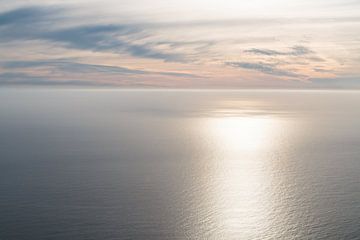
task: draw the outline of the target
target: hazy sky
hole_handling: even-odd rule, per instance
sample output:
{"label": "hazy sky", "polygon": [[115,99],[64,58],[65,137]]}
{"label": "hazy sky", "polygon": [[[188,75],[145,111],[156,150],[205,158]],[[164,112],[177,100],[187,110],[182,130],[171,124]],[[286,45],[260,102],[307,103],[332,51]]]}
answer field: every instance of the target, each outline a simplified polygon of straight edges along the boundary
{"label": "hazy sky", "polygon": [[360,0],[253,0],[249,1],[231,0],[101,0],[50,0],[44,1],[26,0],[0,0],[0,85],[91,86],[211,88],[360,88]]}

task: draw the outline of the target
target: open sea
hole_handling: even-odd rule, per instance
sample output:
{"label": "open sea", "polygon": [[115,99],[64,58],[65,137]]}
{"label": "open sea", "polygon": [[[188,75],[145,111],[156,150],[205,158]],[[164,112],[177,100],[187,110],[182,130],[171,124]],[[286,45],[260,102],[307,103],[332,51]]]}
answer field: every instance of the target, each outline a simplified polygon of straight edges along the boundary
{"label": "open sea", "polygon": [[360,91],[288,91],[242,90],[236,91],[214,90],[146,90],[16,89],[1,88],[0,93],[0,240],[55,240],[176,239],[241,239],[360,239]]}

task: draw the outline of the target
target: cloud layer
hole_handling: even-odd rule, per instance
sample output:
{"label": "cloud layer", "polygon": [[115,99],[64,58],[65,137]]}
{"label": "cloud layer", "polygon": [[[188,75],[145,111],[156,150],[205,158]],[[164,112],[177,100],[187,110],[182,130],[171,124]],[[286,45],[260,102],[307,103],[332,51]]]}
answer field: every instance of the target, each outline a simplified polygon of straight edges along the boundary
{"label": "cloud layer", "polygon": [[[151,11],[141,7],[135,8],[140,2],[129,3],[106,1],[102,5],[97,1],[91,1],[88,5],[84,1],[59,3],[35,1],[31,4],[24,1],[15,1],[11,4],[0,1],[0,45],[0,85],[122,86],[131,87],[146,86],[162,87],[254,87],[258,88],[281,87],[281,81],[284,87],[289,88],[289,83],[293,82],[295,87],[326,87],[357,88],[356,80],[360,75],[359,65],[360,60],[355,53],[360,50],[360,39],[356,34],[360,29],[360,15],[355,11],[349,15],[342,12],[344,8],[359,8],[359,5],[350,3],[340,6],[332,5],[328,6],[332,13],[332,18],[325,14],[297,16],[292,18],[273,11],[271,16],[264,18],[254,12],[242,18],[229,18],[219,12],[210,12],[202,18],[184,6],[192,5],[194,10],[200,6],[200,1],[177,3],[179,11],[170,16],[155,8]],[[240,10],[249,7],[243,3],[227,3]],[[155,0],[154,5],[161,6],[165,9],[170,6]],[[313,6],[323,6],[325,1],[312,2]],[[120,10],[114,11],[111,6],[117,3]],[[279,1],[272,0],[275,5],[282,6]]]}

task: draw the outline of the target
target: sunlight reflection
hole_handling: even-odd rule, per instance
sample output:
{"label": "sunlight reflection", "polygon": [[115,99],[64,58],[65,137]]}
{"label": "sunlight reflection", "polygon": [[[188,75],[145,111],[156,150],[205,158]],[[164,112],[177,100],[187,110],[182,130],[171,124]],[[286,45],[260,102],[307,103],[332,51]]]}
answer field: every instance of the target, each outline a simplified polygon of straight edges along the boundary
{"label": "sunlight reflection", "polygon": [[273,118],[267,117],[225,117],[223,118],[213,118],[210,122],[209,130],[218,141],[222,148],[233,153],[233,151],[240,152],[258,151],[267,147],[271,144],[271,135],[274,130],[276,123]]}
{"label": "sunlight reflection", "polygon": [[231,235],[238,233],[243,237],[248,238],[256,237],[259,231],[263,231],[268,228],[269,224],[268,217],[271,212],[271,193],[269,189],[271,178],[269,171],[274,144],[277,142],[281,125],[279,119],[271,116],[258,116],[253,116],[225,117],[217,117],[209,119],[207,127],[209,133],[214,142],[213,143],[215,156],[214,157],[215,171],[213,176],[216,182],[217,188],[214,198],[221,210],[221,217],[220,221],[224,224],[227,233]]}

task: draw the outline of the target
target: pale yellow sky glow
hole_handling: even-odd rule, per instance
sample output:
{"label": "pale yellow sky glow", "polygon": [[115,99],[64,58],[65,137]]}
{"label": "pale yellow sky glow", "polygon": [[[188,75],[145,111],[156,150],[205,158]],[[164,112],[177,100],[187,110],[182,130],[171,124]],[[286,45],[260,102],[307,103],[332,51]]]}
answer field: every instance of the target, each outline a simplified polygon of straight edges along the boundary
{"label": "pale yellow sky glow", "polygon": [[0,85],[26,85],[132,87],[213,88],[360,88],[360,39],[358,35],[360,28],[360,1],[340,0],[293,1],[277,0],[266,1],[262,0],[244,1],[193,0],[177,1],[173,0],[101,1],[28,1],[0,1]]}

